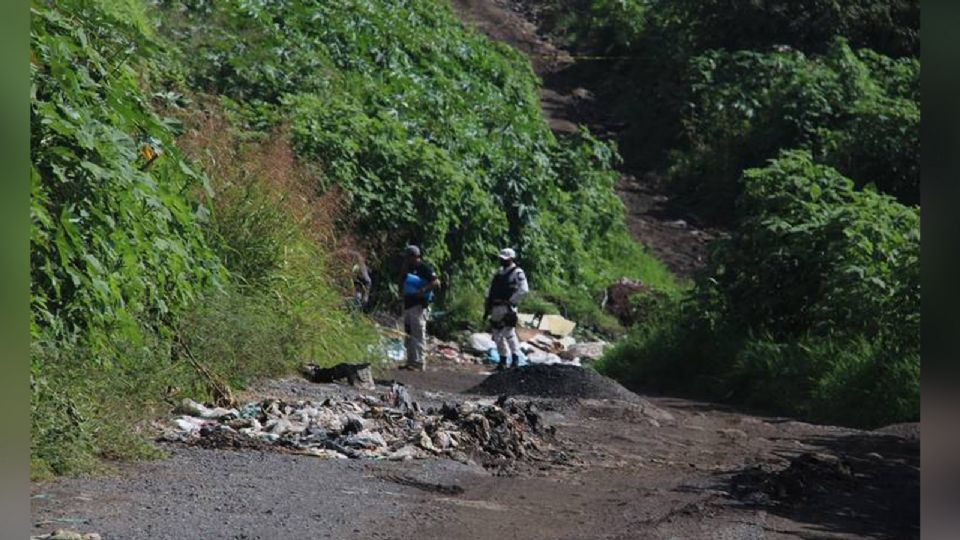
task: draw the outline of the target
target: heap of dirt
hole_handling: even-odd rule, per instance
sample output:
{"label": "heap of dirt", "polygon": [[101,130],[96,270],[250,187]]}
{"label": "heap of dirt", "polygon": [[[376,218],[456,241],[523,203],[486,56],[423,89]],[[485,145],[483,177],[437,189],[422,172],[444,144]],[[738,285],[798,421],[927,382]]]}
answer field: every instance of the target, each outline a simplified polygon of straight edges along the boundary
{"label": "heap of dirt", "polygon": [[849,492],[856,487],[857,481],[847,460],[827,454],[804,453],[790,460],[789,466],[779,470],[770,470],[763,466],[755,466],[736,475],[732,479],[733,493],[740,498],[756,503],[767,504],[771,503],[792,504],[814,497],[821,497],[834,493]]}
{"label": "heap of dirt", "polygon": [[561,398],[613,399],[639,403],[640,398],[613,380],[601,375],[594,370],[568,365],[544,365],[534,364],[492,374],[479,384],[468,390],[467,393],[486,395],[522,395],[534,397]]}

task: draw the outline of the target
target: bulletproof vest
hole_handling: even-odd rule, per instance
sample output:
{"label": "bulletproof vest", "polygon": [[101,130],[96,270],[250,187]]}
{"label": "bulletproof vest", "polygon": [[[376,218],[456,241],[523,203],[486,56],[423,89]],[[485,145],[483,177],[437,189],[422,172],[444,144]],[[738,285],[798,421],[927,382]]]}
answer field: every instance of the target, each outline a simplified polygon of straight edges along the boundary
{"label": "bulletproof vest", "polygon": [[519,268],[518,266],[515,266],[505,273],[498,273],[494,276],[491,287],[491,299],[494,301],[508,301],[512,295],[516,292],[517,287],[512,278]]}

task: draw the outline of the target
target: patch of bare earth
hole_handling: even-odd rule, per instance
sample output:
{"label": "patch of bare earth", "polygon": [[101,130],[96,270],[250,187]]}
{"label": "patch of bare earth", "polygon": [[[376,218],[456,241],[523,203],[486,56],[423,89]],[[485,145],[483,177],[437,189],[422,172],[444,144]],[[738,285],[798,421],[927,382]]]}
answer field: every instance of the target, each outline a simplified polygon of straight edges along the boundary
{"label": "patch of bare earth", "polygon": [[[747,415],[696,402],[639,396],[630,400],[565,397],[539,398],[519,395],[514,398],[535,401],[540,418],[554,429],[550,459],[520,459],[515,466],[491,468],[441,457],[400,461],[369,459],[323,459],[233,444],[208,449],[165,443],[170,459],[124,466],[120,475],[88,479],[63,479],[33,486],[35,535],[65,526],[100,533],[105,538],[413,538],[643,539],[682,538],[918,538],[919,456],[917,438]],[[473,367],[438,364],[426,372],[388,372],[378,381],[377,392],[400,379],[424,408],[485,398],[464,393],[484,376]],[[360,391],[338,384],[316,384],[295,378],[262,382],[244,398],[322,401],[355,397]]]}
{"label": "patch of bare earth", "polygon": [[[522,3],[508,0],[453,0],[451,4],[465,22],[491,38],[508,44],[529,56],[533,68],[543,81],[539,94],[543,116],[557,134],[574,133],[580,124],[587,126],[591,132],[606,140],[615,140],[626,125],[625,119],[618,116],[610,105],[595,97],[594,90],[600,81],[578,67],[578,59],[540,35]],[[720,233],[716,230],[702,226],[697,217],[671,204],[670,198],[657,177],[631,161],[628,147],[619,149],[625,159],[616,191],[625,205],[628,229],[635,240],[645,246],[674,273],[682,277],[689,277],[704,264],[708,243]]]}

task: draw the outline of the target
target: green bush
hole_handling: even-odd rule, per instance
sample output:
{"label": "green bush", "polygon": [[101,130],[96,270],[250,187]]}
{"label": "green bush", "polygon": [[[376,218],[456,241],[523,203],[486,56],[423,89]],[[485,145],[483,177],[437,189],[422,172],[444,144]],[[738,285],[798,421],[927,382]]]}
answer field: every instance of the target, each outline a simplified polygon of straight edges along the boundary
{"label": "green bush", "polygon": [[[156,456],[158,452],[142,437],[141,423],[155,414],[163,414],[182,397],[211,398],[210,385],[186,357],[178,342],[185,342],[198,362],[230,383],[242,386],[256,377],[281,373],[307,358],[323,363],[370,358],[375,337],[370,323],[340,311],[341,292],[334,287],[313,230],[318,224],[300,219],[255,169],[240,171],[252,178],[227,188],[226,162],[207,163],[207,177],[177,148],[176,139],[185,129],[181,120],[159,115],[159,106],[171,113],[190,102],[176,91],[178,68],[168,45],[144,29],[149,27],[145,4],[137,2],[94,2],[68,0],[56,2],[35,1],[32,8],[31,179],[32,356],[31,361],[31,466],[34,477],[85,472],[99,467],[99,458],[132,459]],[[163,153],[149,166],[141,151],[146,139]]]}
{"label": "green bush", "polygon": [[[602,1],[552,0],[539,13],[546,30],[584,50],[612,55],[601,61],[581,62],[571,69],[583,80],[599,80],[594,92],[628,125],[619,138],[633,168],[668,173],[679,201],[713,223],[728,224],[739,189],[737,181],[744,169],[761,166],[783,149],[806,148],[862,186],[868,183],[910,205],[919,202],[919,2],[871,0],[840,2],[826,0],[731,2],[724,0]],[[630,28],[626,34],[615,28]]]}
{"label": "green bush", "polygon": [[868,48],[893,57],[920,56],[919,28],[920,24],[920,0],[850,0],[842,2],[831,0],[767,0],[763,2],[731,2],[727,0],[673,0],[662,2],[670,5],[674,23],[688,35],[694,50],[701,51],[712,49],[743,50],[763,50],[778,45],[785,45],[810,53],[823,53],[836,37],[843,37],[857,47]]}
{"label": "green bush", "polygon": [[869,427],[918,418],[919,376],[919,211],[871,190],[856,191],[853,182],[827,166],[817,165],[807,151],[792,151],[784,153],[765,168],[747,171],[743,178],[744,193],[738,205],[737,226],[729,239],[718,243],[695,288],[681,301],[662,303],[651,322],[635,328],[629,337],[607,354],[600,366],[605,372],[633,384],[736,402],[815,420]]}
{"label": "green bush", "polygon": [[[31,150],[32,216],[31,259],[35,330],[64,335],[80,332],[90,341],[120,332],[139,333],[139,321],[162,322],[204,290],[224,278],[221,266],[208,247],[199,225],[202,209],[185,195],[202,186],[202,179],[181,156],[173,144],[174,134],[167,123],[149,107],[149,100],[140,90],[140,72],[151,69],[153,43],[85,2],[65,2],[55,8],[35,4],[32,25]],[[157,138],[165,152],[148,170],[139,152],[139,133]]]}
{"label": "green bush", "polygon": [[538,14],[543,26],[563,44],[593,51],[629,52],[640,53],[652,44],[663,48],[655,53],[665,52],[667,43],[649,40],[675,36],[669,45],[684,48],[685,54],[694,55],[713,49],[740,50],[766,50],[778,45],[785,45],[810,53],[823,53],[836,36],[844,37],[857,47],[869,48],[890,56],[919,56],[920,5],[918,0],[856,0],[841,2],[830,0],[768,0],[761,2],[733,2],[725,0],[549,0],[539,7]]}
{"label": "green bush", "polygon": [[484,308],[484,294],[475,289],[469,288],[457,288],[449,292],[440,311],[435,311],[435,320],[430,323],[429,332],[442,340],[454,340],[459,332],[474,332],[482,330],[482,319]]}
{"label": "green bush", "polygon": [[[526,59],[513,50],[465,29],[449,8],[426,0],[274,3],[163,1],[167,34],[197,53],[184,57],[193,84],[230,98],[235,114],[250,128],[261,129],[277,122],[289,122],[296,154],[318,172],[317,190],[338,186],[347,194],[350,227],[376,257],[371,261],[375,274],[393,276],[400,262],[394,254],[407,242],[419,244],[446,282],[479,289],[487,284],[492,255],[506,244],[518,250],[521,264],[540,287],[585,283],[594,290],[619,276],[610,273],[609,259],[625,255],[644,262],[628,269],[632,277],[660,279],[666,272],[628,240],[622,206],[615,194],[614,149],[585,133],[557,140],[540,115],[536,80]],[[373,298],[386,299],[391,280],[377,280]]]}
{"label": "green bush", "polygon": [[917,209],[901,205],[890,197],[869,190],[857,191],[852,182],[829,167],[815,164],[807,151],[787,152],[763,169],[748,170],[744,175],[744,193],[738,205],[738,226],[729,240],[718,245],[708,267],[709,280],[700,285],[699,291],[729,319],[749,328],[774,332],[777,340],[812,332],[890,337],[899,350],[917,350],[919,345],[919,214]]}
{"label": "green bush", "polygon": [[[884,82],[869,67],[878,62],[875,52],[854,53],[843,40],[838,40],[824,57],[809,57],[799,52],[737,52],[713,51],[690,60],[690,101],[682,117],[685,146],[676,152],[671,175],[685,193],[715,219],[730,215],[734,201],[742,189],[737,181],[745,169],[762,165],[782,149],[806,148],[817,152],[818,157],[861,184],[873,183],[877,188],[910,203],[919,201],[919,103],[887,92]],[[919,69],[917,61],[906,59],[892,62],[904,70]]]}

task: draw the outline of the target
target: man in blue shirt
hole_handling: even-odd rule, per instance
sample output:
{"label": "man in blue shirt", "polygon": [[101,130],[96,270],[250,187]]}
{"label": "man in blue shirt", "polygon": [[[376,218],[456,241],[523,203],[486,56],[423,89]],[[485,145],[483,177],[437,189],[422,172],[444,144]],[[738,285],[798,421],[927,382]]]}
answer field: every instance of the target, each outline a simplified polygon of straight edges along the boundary
{"label": "man in blue shirt", "polygon": [[406,348],[407,362],[403,369],[421,371],[425,370],[425,356],[424,351],[426,340],[426,326],[429,313],[429,304],[432,298],[432,291],[441,285],[438,277],[432,266],[422,260],[420,250],[417,246],[409,245],[404,249],[403,254],[405,258],[401,274],[401,288],[404,305],[404,313],[403,318],[406,337]]}

